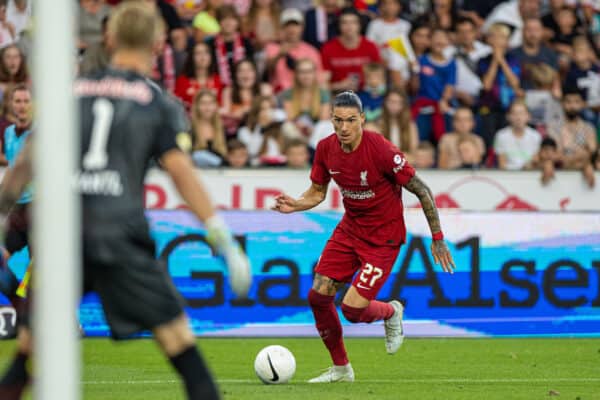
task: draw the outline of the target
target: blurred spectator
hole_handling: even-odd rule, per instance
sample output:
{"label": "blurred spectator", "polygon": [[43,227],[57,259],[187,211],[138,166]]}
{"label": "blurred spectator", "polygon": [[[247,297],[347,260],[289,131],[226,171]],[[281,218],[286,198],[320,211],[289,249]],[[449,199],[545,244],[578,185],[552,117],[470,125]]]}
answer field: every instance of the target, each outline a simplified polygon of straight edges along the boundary
{"label": "blurred spectator", "polygon": [[189,111],[194,96],[202,89],[208,89],[213,91],[217,96],[219,103],[221,103],[221,97],[223,88],[216,70],[209,47],[206,43],[200,42],[195,45],[190,53],[189,53],[183,68],[182,74],[177,78],[175,88],[175,95],[180,98]]}
{"label": "blurred spectator", "polygon": [[[249,11],[244,22],[243,29],[244,36],[251,38],[254,46],[255,50],[263,49],[266,44],[279,39],[280,21],[281,10],[279,1],[275,0],[252,0]],[[300,30],[300,35],[303,33]],[[302,13],[298,11],[301,16]]]}
{"label": "blurred spectator", "polygon": [[486,18],[497,5],[505,1],[506,0],[462,0],[462,4],[460,4],[460,9],[458,12],[459,16],[470,19],[474,22],[478,30],[484,23]]}
{"label": "blurred spectator", "polygon": [[295,68],[294,83],[291,89],[282,92],[281,96],[284,109],[287,115],[288,120],[294,122],[296,126],[305,137],[309,136],[315,123],[321,120],[327,120],[330,116],[330,95],[328,90],[321,88],[317,80],[315,63],[309,59],[300,59],[296,62]]}
{"label": "blurred spectator", "polygon": [[582,16],[584,21],[583,25],[585,29],[587,34],[590,35],[592,42],[597,50],[598,53],[600,53],[600,3],[596,0],[583,0],[581,8],[582,8]]}
{"label": "blurred spectator", "polygon": [[236,64],[233,70],[235,78],[231,87],[224,88],[222,95],[223,112],[222,112],[225,122],[228,136],[234,135],[242,121],[250,109],[254,98],[260,94],[260,86],[255,65],[251,60],[242,60]]}
{"label": "blurred spectator", "polygon": [[150,78],[164,89],[170,93],[173,93],[175,88],[176,74],[175,55],[172,47],[167,41],[167,28],[166,23],[162,22],[159,37],[155,43],[153,58],[153,66],[150,74]]}
{"label": "blurred spectator", "polygon": [[460,169],[468,169],[472,170],[479,169],[482,167],[483,156],[478,147],[478,142],[472,137],[463,137],[458,142],[458,152],[460,160]]}
{"label": "blurred spectator", "polygon": [[595,170],[598,171],[600,171],[600,146],[593,154],[591,160]]}
{"label": "blurred spectator", "polygon": [[[550,40],[555,36],[559,30],[559,26],[558,21],[560,12],[567,4],[567,0],[550,0],[549,5],[550,9],[549,12],[542,16],[542,22],[544,29],[544,40]],[[581,25],[581,22],[578,18],[577,25]]]}
{"label": "blurred spectator", "polygon": [[345,8],[340,13],[339,20],[340,36],[329,41],[322,47],[321,52],[324,68],[330,72],[331,89],[334,91],[349,90],[357,91],[363,86],[364,80],[362,66],[370,62],[382,62],[377,45],[360,35],[360,16],[356,10],[352,8]]}
{"label": "blurred spectator", "polygon": [[420,24],[413,24],[409,37],[414,54],[417,58],[425,54],[429,51],[431,44],[432,29],[428,25]]}
{"label": "blurred spectator", "polygon": [[560,124],[562,119],[562,107],[559,100],[553,94],[556,88],[556,81],[559,80],[558,72],[545,63],[528,65],[527,72],[533,84],[533,88],[525,91],[525,101],[531,115],[531,119],[530,124],[534,126],[538,131],[544,135],[548,131],[548,127],[553,125]]}
{"label": "blurred spectator", "polygon": [[573,55],[573,51],[572,47],[574,38],[579,34],[575,29],[577,21],[574,10],[567,6],[564,6],[559,12],[557,21],[559,29],[555,33],[550,42],[552,46],[559,55],[559,59],[561,70],[566,70]]}
{"label": "blurred spectator", "polygon": [[415,64],[417,59],[428,51],[431,44],[431,30],[430,26],[425,24],[416,23],[412,25],[409,35],[409,42],[410,50],[400,52],[396,51],[390,46],[388,53],[387,67],[390,71],[391,80],[393,85],[397,87],[406,88],[411,75],[411,65]]}
{"label": "blurred spectator", "polygon": [[249,166],[249,156],[247,148],[245,144],[240,141],[236,139],[232,139],[228,141],[228,148],[226,160],[227,166],[234,168],[243,168]]}
{"label": "blurred spectator", "polygon": [[24,57],[19,48],[15,45],[10,45],[0,50],[0,101],[2,98],[8,85],[13,84],[18,84],[22,83],[29,84],[29,78],[30,80],[28,69]]}
{"label": "blurred spectator", "polygon": [[562,163],[557,144],[553,138],[549,137],[545,137],[541,142],[540,149],[536,158],[534,166],[542,170],[541,182],[544,185],[548,184],[555,176],[555,170],[562,168]]}
{"label": "blurred spectator", "polygon": [[562,159],[564,168],[582,170],[585,179],[590,187],[594,187],[594,177],[590,162],[592,154],[596,151],[598,144],[594,126],[583,120],[581,116],[585,104],[581,92],[576,88],[567,88],[563,96],[562,103],[566,119],[564,124],[556,129],[550,130],[550,135],[556,140]]}
{"label": "blurred spectator", "polygon": [[175,8],[165,0],[143,0],[149,3],[153,3],[165,21],[167,28],[166,33],[168,40],[174,51],[177,59],[184,58],[183,55],[187,48],[187,32]]}
{"label": "blurred spectator", "polygon": [[[110,8],[105,4],[104,0],[79,0],[79,14],[78,19],[79,23],[78,36],[79,37],[78,48],[83,51],[93,44],[96,44],[101,42],[103,38],[102,21],[110,15]],[[3,2],[6,6],[6,0],[0,0],[0,26],[2,23],[2,15],[6,15],[5,10],[1,11]],[[0,35],[4,36],[3,31]]]}
{"label": "blurred spectator", "polygon": [[6,166],[8,162],[5,155],[4,144],[4,132],[7,127],[16,123],[16,118],[12,108],[12,96],[14,89],[14,85],[10,85],[5,88],[5,94],[4,98],[2,102],[2,106],[0,118],[0,166]]}
{"label": "blurred spectator", "polygon": [[324,44],[338,35],[338,17],[341,0],[317,0],[317,6],[307,11],[305,15],[305,25],[303,35],[303,40],[318,49]]}
{"label": "blurred spectator", "polygon": [[416,124],[411,118],[410,108],[407,95],[404,90],[396,88],[392,88],[387,93],[384,99],[382,115],[377,130],[388,140],[402,151],[411,163],[415,156],[415,152],[419,143],[419,137]]}
{"label": "blurred spectator", "polygon": [[[476,164],[480,164],[486,152],[484,143],[480,136],[473,133],[473,129],[475,126],[475,122],[472,110],[467,107],[460,107],[456,109],[453,118],[453,131],[443,135],[438,145],[438,167],[442,169],[454,169],[461,168],[465,161],[461,158],[460,145],[461,141],[467,140],[473,144],[475,154],[470,154],[469,161],[477,160]],[[467,164],[474,164],[472,161]]]}
{"label": "blurred spectator", "polygon": [[258,96],[253,101],[252,106],[249,112],[245,125],[240,128],[238,132],[238,139],[247,146],[252,166],[256,166],[260,164],[276,164],[284,162],[283,148],[284,136],[279,128],[286,116],[274,108],[272,97]]}
{"label": "blurred spectator", "polygon": [[456,4],[454,0],[433,0],[432,2],[433,6],[432,11],[428,16],[429,23],[435,28],[443,29],[449,31],[455,31],[457,19],[458,17]]}
{"label": "blurred spectator", "polygon": [[297,60],[303,59],[307,59],[311,60],[316,68],[316,75],[319,81],[323,81],[323,69],[320,54],[316,49],[307,43],[302,41],[302,34],[304,23],[304,19],[302,14],[299,10],[293,9],[285,9],[281,15],[281,43],[272,42],[266,45],[265,52],[267,67],[267,71],[270,78],[270,82],[275,92],[278,93],[284,90],[291,88],[294,82],[294,71]]}
{"label": "blurred spectator", "polygon": [[411,27],[411,23],[399,17],[402,8],[402,4],[401,0],[381,0],[378,7],[379,11],[379,18],[374,19],[369,25],[367,29],[366,37],[377,45],[380,50],[382,58],[388,63],[390,62],[390,47],[390,41],[396,39],[403,37],[408,38]]}
{"label": "blurred spectator", "polygon": [[510,32],[509,28],[502,24],[495,24],[490,27],[487,34],[487,42],[492,48],[492,54],[480,60],[478,66],[478,75],[482,77],[482,91],[480,96],[478,112],[480,119],[480,128],[478,133],[482,136],[487,148],[491,147],[494,141],[494,134],[505,125],[505,113],[514,98],[521,92],[520,85],[520,79],[521,71],[519,61],[510,54],[507,54]]}
{"label": "blurred spectator", "polygon": [[110,54],[111,52],[109,39],[107,30],[108,20],[108,16],[102,20],[102,31],[103,37],[101,42],[89,46],[83,55],[79,68],[79,72],[81,75],[90,73],[97,70],[103,69],[109,65],[110,61]]}
{"label": "blurred spectator", "polygon": [[418,19],[425,15],[429,14],[431,12],[432,4],[432,0],[405,0],[404,5],[405,3],[406,12],[409,17],[410,21],[414,23]]}
{"label": "blurred spectator", "polygon": [[192,25],[192,37],[194,42],[197,43],[206,41],[214,36],[220,32],[220,26],[215,16],[211,14],[207,11],[202,11],[194,17]]}
{"label": "blurred spectator", "polygon": [[214,38],[210,38],[207,42],[211,48],[213,59],[216,63],[217,69],[221,83],[226,86],[232,85],[233,80],[233,75],[232,73],[234,65],[245,59],[252,60],[254,55],[252,46],[247,38],[242,37],[239,31],[240,27],[240,18],[235,8],[229,5],[224,5],[217,9],[217,19],[221,27],[221,31]]}
{"label": "blurred spectator", "polygon": [[219,114],[219,108],[216,95],[212,90],[202,89],[194,97],[191,111],[192,139],[193,159],[196,165],[200,167],[216,167],[222,165],[227,154],[225,134],[222,120]]}
{"label": "blurred spectator", "polygon": [[455,44],[447,47],[444,50],[445,55],[448,59],[454,57],[457,65],[455,95],[458,101],[463,105],[472,106],[474,105],[482,87],[481,80],[477,73],[477,68],[479,60],[487,56],[491,53],[491,48],[487,45],[477,40],[477,32],[475,24],[471,18],[462,17],[457,20],[456,25]]}
{"label": "blurred spectator", "polygon": [[537,154],[540,148],[541,140],[541,136],[538,132],[527,125],[530,117],[529,112],[525,104],[522,100],[514,100],[510,106],[507,117],[510,125],[502,129],[496,133],[494,144],[494,149],[497,156],[499,168],[509,170],[521,170],[533,167],[534,158]]}
{"label": "blurred spectator", "polygon": [[415,74],[411,80],[412,89],[418,88],[412,110],[413,118],[416,118],[421,141],[437,142],[446,130],[446,116],[451,110],[451,104],[454,94],[454,86],[456,82],[456,62],[452,59],[445,58],[444,51],[449,42],[447,31],[438,28],[433,31],[431,48],[428,54],[419,57],[419,75]]}
{"label": "blurred spectator", "polygon": [[305,141],[299,139],[289,140],[285,148],[286,164],[287,167],[297,169],[306,169],[310,167],[309,160],[309,154],[308,147]]}
{"label": "blurred spectator", "polygon": [[414,160],[412,164],[415,168],[424,169],[433,168],[435,164],[435,147],[429,142],[420,142],[415,152]]}
{"label": "blurred spectator", "polygon": [[487,18],[482,28],[483,32],[487,33],[492,25],[499,23],[506,25],[512,30],[508,44],[510,48],[515,48],[521,46],[522,42],[522,35],[523,21],[528,18],[540,18],[540,0],[510,0],[502,3],[495,7]]}
{"label": "blurred spectator", "polygon": [[366,122],[373,122],[377,120],[381,117],[384,97],[387,90],[386,85],[385,68],[383,64],[377,63],[369,63],[364,66],[363,71],[365,82],[364,89],[357,93],[362,103]]}
{"label": "blurred spectator", "polygon": [[[526,90],[533,89],[534,83],[531,74],[532,67],[543,63],[549,66],[554,70],[558,70],[558,59],[555,51],[543,45],[543,26],[540,18],[528,18],[524,20],[523,31],[523,45],[510,52],[511,56],[515,58],[519,61],[521,68],[521,87]],[[560,79],[558,75],[555,75],[555,79],[553,83],[554,95],[560,99]]]}
{"label": "blurred spectator", "polygon": [[583,92],[587,107],[594,108],[600,110],[600,65],[594,62],[594,53],[591,44],[585,36],[581,36],[574,39],[573,50],[573,59],[570,66],[565,80],[568,87],[576,87]]}
{"label": "blurred spectator", "polygon": [[234,6],[237,12],[241,17],[245,17],[249,11],[251,0],[206,0],[218,5],[219,7],[223,4],[231,5]]}
{"label": "blurred spectator", "polygon": [[177,14],[181,20],[186,26],[190,26],[196,15],[201,12],[204,8],[204,0],[173,0],[172,2]]}
{"label": "blurred spectator", "polygon": [[15,29],[15,40],[19,40],[21,34],[29,25],[31,18],[31,0],[9,0],[7,4],[7,20],[12,23]]}

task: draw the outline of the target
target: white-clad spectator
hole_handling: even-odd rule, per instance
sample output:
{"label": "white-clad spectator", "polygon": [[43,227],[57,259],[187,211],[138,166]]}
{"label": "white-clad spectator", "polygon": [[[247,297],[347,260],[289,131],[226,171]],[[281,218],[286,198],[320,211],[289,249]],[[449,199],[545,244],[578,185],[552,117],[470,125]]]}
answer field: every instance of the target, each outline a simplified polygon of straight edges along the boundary
{"label": "white-clad spectator", "polygon": [[455,88],[455,94],[457,98],[462,104],[470,106],[474,104],[477,97],[482,87],[481,79],[477,73],[477,68],[479,60],[489,55],[492,51],[491,47],[477,40],[477,29],[475,23],[471,18],[464,17],[458,19],[456,23],[455,45],[448,46],[445,50],[445,56],[448,58],[455,58],[457,65],[457,80]]}
{"label": "white-clad spectator", "polygon": [[531,168],[533,164],[535,155],[539,152],[541,141],[541,136],[535,129],[531,128],[527,125],[530,118],[529,112],[525,103],[521,100],[514,100],[510,107],[507,118],[510,124],[496,133],[494,144],[494,149],[497,156],[499,168],[509,170],[519,170]]}
{"label": "white-clad spectator", "polygon": [[399,17],[402,8],[402,4],[401,0],[380,0],[379,7],[380,16],[369,23],[366,34],[367,38],[378,45],[380,49],[382,57],[387,61],[389,57],[388,53],[389,49],[389,41],[395,39],[402,37],[408,37],[411,27],[411,23]]}
{"label": "white-clad spectator", "polygon": [[509,48],[515,48],[521,46],[522,42],[522,30],[524,20],[528,18],[536,18],[540,17],[540,12],[541,0],[511,0],[500,4],[496,6],[487,18],[482,28],[483,32],[487,32],[490,27],[498,22],[512,27],[512,32],[509,43]]}
{"label": "white-clad spectator", "polygon": [[15,37],[18,39],[20,36],[22,31],[28,27],[31,17],[31,0],[9,0],[7,6],[7,20],[12,23],[15,28]]}
{"label": "white-clad spectator", "polygon": [[79,41],[78,46],[81,51],[87,49],[90,45],[101,42],[103,38],[102,29],[102,22],[110,13],[110,9],[103,0],[79,0],[79,15],[78,19],[79,23],[79,28],[78,33]]}
{"label": "white-clad spectator", "polygon": [[0,48],[3,48],[15,42],[16,40],[15,28],[13,24],[7,19],[7,0],[0,0]]}

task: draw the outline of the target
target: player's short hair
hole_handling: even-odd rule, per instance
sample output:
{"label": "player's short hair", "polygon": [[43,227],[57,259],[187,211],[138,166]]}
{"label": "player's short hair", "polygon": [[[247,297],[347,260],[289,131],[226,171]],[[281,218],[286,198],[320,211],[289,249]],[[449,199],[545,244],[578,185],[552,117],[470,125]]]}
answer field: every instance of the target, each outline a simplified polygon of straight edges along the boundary
{"label": "player's short hair", "polygon": [[151,50],[160,34],[160,20],[158,15],[155,10],[139,2],[125,2],[116,7],[110,17],[108,23],[108,28],[109,34],[113,37],[116,48],[136,50]]}
{"label": "player's short hair", "polygon": [[352,108],[356,108],[362,115],[363,111],[363,106],[361,101],[357,94],[352,91],[344,91],[335,96],[332,103],[332,108],[341,107]]}

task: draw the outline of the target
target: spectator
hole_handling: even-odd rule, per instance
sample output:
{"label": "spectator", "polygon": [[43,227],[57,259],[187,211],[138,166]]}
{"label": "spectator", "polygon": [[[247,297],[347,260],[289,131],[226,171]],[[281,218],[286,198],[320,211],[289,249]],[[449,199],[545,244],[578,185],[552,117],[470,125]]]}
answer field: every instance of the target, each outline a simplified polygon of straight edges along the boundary
{"label": "spectator", "polygon": [[457,68],[455,95],[458,101],[463,105],[470,106],[474,106],[482,86],[480,77],[477,74],[478,61],[487,56],[491,53],[491,49],[488,45],[476,40],[477,34],[476,26],[472,19],[463,17],[457,20],[456,24],[455,45],[446,47],[444,51],[446,57],[449,58],[455,57]]}
{"label": "spectator", "polygon": [[246,121],[245,125],[241,127],[238,133],[238,139],[247,146],[251,165],[256,166],[262,164],[280,164],[284,162],[283,148],[284,136],[279,128],[285,117],[275,109],[272,98],[265,96],[257,96],[253,102]]}
{"label": "spectator", "polygon": [[457,8],[454,0],[432,0],[433,7],[432,12],[428,16],[429,23],[431,24],[434,29],[439,28],[448,31],[455,31],[458,16],[457,12]]}
{"label": "spectator", "polygon": [[222,96],[223,110],[223,115],[228,136],[234,135],[242,121],[250,109],[254,98],[260,94],[260,86],[255,65],[251,60],[242,60],[236,64],[233,71],[235,78],[233,82],[233,86],[224,88]]}
{"label": "spectator", "polygon": [[240,26],[240,18],[235,8],[229,5],[224,5],[217,9],[217,19],[221,27],[221,31],[214,38],[210,38],[207,42],[211,48],[212,57],[215,61],[220,80],[223,85],[228,86],[233,83],[232,74],[234,65],[245,59],[252,60],[254,55],[253,49],[248,39],[241,36],[239,32]]}
{"label": "spectator", "polygon": [[595,170],[598,171],[600,171],[600,146],[594,153],[592,156],[591,160]]}
{"label": "spectator", "polygon": [[405,154],[408,161],[412,163],[417,148],[419,144],[419,137],[416,124],[411,118],[408,96],[404,90],[397,88],[393,88],[389,90],[384,99],[382,115],[377,131],[381,132],[383,136],[401,150]]}
{"label": "spectator", "polygon": [[183,68],[182,74],[177,78],[175,88],[175,95],[182,100],[187,110],[189,110],[193,99],[198,92],[202,89],[208,89],[213,91],[217,96],[218,102],[221,103],[221,96],[223,87],[221,83],[214,64],[209,46],[205,42],[200,42],[195,45],[187,58]]}
{"label": "spectator", "polygon": [[285,148],[286,164],[287,167],[297,169],[306,169],[310,167],[309,160],[309,151],[306,142],[300,139],[289,140]]}
{"label": "spectator", "polygon": [[581,116],[585,104],[581,92],[575,88],[567,88],[563,96],[562,103],[566,119],[564,124],[557,129],[550,131],[550,135],[556,140],[562,159],[564,168],[582,170],[584,178],[590,187],[594,187],[594,179],[593,168],[590,161],[592,154],[596,151],[598,144],[594,126],[583,120]]}
{"label": "spectator", "polygon": [[284,109],[287,115],[288,120],[293,121],[302,134],[306,137],[310,136],[314,124],[321,120],[328,120],[330,116],[330,96],[329,91],[320,87],[316,75],[316,67],[313,61],[309,59],[301,59],[296,62],[295,69],[294,83],[291,89],[285,91],[281,94]]}
{"label": "spectator", "polygon": [[360,35],[360,15],[354,8],[346,8],[341,11],[339,18],[340,36],[331,40],[324,45],[321,50],[322,58],[325,70],[330,72],[331,89],[335,91],[350,90],[357,91],[363,86],[364,80],[362,66],[370,62],[382,62],[377,45]]}
{"label": "spectator", "polygon": [[198,167],[216,167],[222,165],[227,155],[227,151],[225,133],[222,120],[219,114],[219,108],[216,95],[212,90],[202,89],[194,96],[191,112],[193,160]]}
{"label": "spectator", "polygon": [[[567,0],[550,0],[549,3],[550,11],[542,16],[542,24],[544,28],[544,39],[547,41],[553,38],[559,30],[559,26],[558,21],[560,12],[567,4]],[[579,26],[581,25],[581,21],[578,18],[577,25]]]}
{"label": "spectator", "polygon": [[480,128],[478,133],[482,136],[488,149],[492,146],[494,139],[494,134],[505,125],[505,113],[514,98],[521,93],[520,84],[521,71],[519,62],[511,54],[507,54],[510,31],[508,27],[502,24],[497,24],[490,27],[487,34],[487,40],[492,49],[492,54],[480,60],[478,66],[478,75],[482,77],[482,91],[480,96],[478,112],[480,117]]}
{"label": "spectator", "polygon": [[2,104],[2,109],[0,117],[0,166],[7,166],[8,162],[5,155],[4,144],[4,132],[7,127],[16,123],[16,118],[14,113],[12,109],[12,95],[14,91],[14,85],[10,85],[5,88],[5,95]]}
{"label": "spectator", "polygon": [[420,142],[416,150],[414,160],[412,164],[415,168],[422,169],[426,169],[433,168],[435,164],[435,147],[429,142]]}
{"label": "spectator", "polygon": [[145,0],[146,2],[153,3],[154,6],[163,18],[167,25],[166,34],[170,45],[174,51],[177,59],[182,58],[187,49],[187,32],[184,25],[175,8],[175,7],[166,0]]}
{"label": "spectator", "polygon": [[303,40],[319,50],[324,44],[338,35],[338,16],[340,9],[340,0],[319,0],[316,7],[308,10],[305,19],[306,23],[304,29],[303,36]]}
{"label": "spectator", "polygon": [[194,42],[197,43],[208,41],[210,39],[220,32],[220,26],[216,18],[207,11],[202,11],[194,17],[192,25],[192,37]]}
{"label": "spectator", "polygon": [[232,168],[244,168],[249,166],[249,156],[248,151],[246,145],[242,142],[236,139],[231,139],[228,143],[228,149],[226,161],[228,166]]}
{"label": "spectator", "polygon": [[[245,19],[243,26],[243,30],[244,36],[252,38],[255,50],[263,49],[266,44],[275,41],[279,40],[280,20],[281,9],[279,1],[273,0],[252,0],[249,11]],[[303,14],[298,11],[301,15]]]}
{"label": "spectator", "polygon": [[522,45],[522,29],[524,20],[531,17],[536,18],[540,18],[540,0],[509,0],[501,3],[495,7],[487,18],[482,28],[484,33],[488,32],[492,25],[500,23],[509,27],[512,31],[508,44],[510,48],[516,48]]}
{"label": "spectator", "polygon": [[0,50],[0,100],[6,91],[7,86],[11,84],[29,84],[29,78],[30,80],[28,69],[23,55],[16,45],[10,45]]}
{"label": "spectator", "polygon": [[182,22],[186,26],[191,26],[195,16],[199,13],[204,9],[204,0],[172,0],[172,4],[176,11],[178,16]]}
{"label": "spectator", "polygon": [[416,99],[413,105],[412,112],[413,118],[416,118],[421,141],[437,142],[446,130],[445,118],[449,114],[454,94],[454,86],[456,82],[456,61],[445,57],[444,50],[449,43],[447,32],[441,29],[435,29],[432,34],[432,45],[429,53],[419,57],[419,74],[414,74],[411,84],[416,91]]}
{"label": "spectator", "polygon": [[[482,166],[483,155],[480,151],[478,142],[476,138],[470,137],[463,137],[457,142],[458,147],[458,151],[460,162],[460,169],[469,169],[471,170],[480,169]],[[478,136],[477,139],[482,140]]]}
{"label": "spectator", "polygon": [[496,6],[505,1],[506,0],[462,0],[462,4],[458,13],[460,17],[471,19],[475,24],[478,31],[483,25],[487,17]]}
{"label": "spectator", "polygon": [[31,0],[10,0],[7,5],[7,20],[12,23],[15,29],[15,40],[19,40],[21,34],[29,25],[31,17]]}
{"label": "spectator", "polygon": [[574,39],[573,48],[573,59],[571,63],[565,80],[568,87],[577,87],[584,95],[584,99],[587,103],[587,107],[591,108],[600,109],[600,65],[594,62],[594,53],[591,44],[585,36],[581,36]]}
{"label": "spectator", "polygon": [[409,36],[409,42],[410,50],[401,52],[394,51],[392,47],[388,48],[388,55],[387,66],[390,72],[391,83],[396,87],[406,89],[411,75],[411,66],[414,66],[418,58],[429,50],[431,43],[431,29],[429,25],[423,24],[413,24]]}
{"label": "spectator", "polygon": [[539,168],[542,172],[541,181],[543,185],[547,185],[555,176],[555,170],[562,168],[562,162],[556,141],[550,137],[545,137],[542,141],[540,147],[540,151],[539,151],[535,161],[535,167]]}
{"label": "spectator", "polygon": [[525,101],[531,115],[531,119],[530,123],[543,135],[548,132],[548,127],[561,123],[563,114],[560,102],[553,94],[558,79],[558,72],[545,63],[534,65],[530,65],[527,72],[533,83],[533,88],[525,91]]}
{"label": "spectator", "polygon": [[165,90],[172,94],[175,88],[176,72],[175,55],[172,47],[167,41],[167,28],[166,23],[163,22],[158,40],[156,42],[153,55],[154,59],[153,64],[153,68],[150,74],[150,78]]}
{"label": "spectator", "polygon": [[[523,45],[511,51],[511,56],[519,61],[521,70],[521,86],[524,90],[533,89],[534,83],[531,74],[532,67],[537,65],[544,64],[549,65],[553,70],[558,70],[558,59],[555,51],[543,45],[543,26],[540,18],[528,18],[524,21],[523,30]],[[561,85],[559,76],[555,74],[555,79],[553,83],[553,93],[557,98],[561,97],[560,89]]]}
{"label": "spectator", "polygon": [[567,6],[565,6],[559,11],[557,21],[559,29],[555,33],[550,42],[554,49],[559,55],[560,66],[563,71],[567,69],[573,54],[573,49],[572,47],[574,38],[579,34],[575,29],[577,21],[574,10]]}
{"label": "spectator", "polygon": [[382,57],[389,65],[390,61],[390,54],[391,50],[389,45],[389,41],[403,37],[408,38],[411,27],[411,23],[399,17],[402,8],[402,4],[401,0],[381,0],[379,3],[379,18],[374,19],[369,25],[367,29],[366,37],[378,46]]}
{"label": "spectator", "polygon": [[583,0],[582,5],[583,26],[587,32],[586,32],[590,37],[591,40],[598,52],[600,52],[600,3],[595,0]]}
{"label": "spectator", "polygon": [[460,107],[456,109],[453,118],[453,131],[443,135],[438,145],[438,167],[442,169],[454,169],[461,168],[464,162],[461,158],[460,146],[459,145],[462,140],[468,140],[474,144],[475,150],[474,156],[478,160],[477,164],[480,164],[485,154],[485,145],[481,137],[472,132],[475,126],[475,122],[472,110],[467,107]]}
{"label": "spectator", "polygon": [[363,110],[366,122],[373,122],[380,119],[382,111],[384,97],[387,90],[386,86],[385,67],[379,63],[369,63],[364,66],[363,71],[365,78],[365,84],[363,90],[358,93],[358,95],[363,105]]}
{"label": "spectator", "polygon": [[496,133],[494,144],[494,149],[498,159],[498,165],[500,169],[513,170],[520,170],[530,168],[534,165],[534,158],[540,149],[541,137],[539,133],[527,125],[530,117],[528,110],[525,104],[522,100],[514,100],[510,106],[508,116],[509,125]]}
{"label": "spectator", "polygon": [[101,42],[89,46],[83,55],[79,68],[79,73],[83,75],[102,69],[108,66],[110,62],[111,51],[107,28],[108,20],[108,16],[102,20],[102,29],[103,37]]}
{"label": "spectator", "polygon": [[429,51],[431,44],[432,29],[428,25],[422,24],[413,24],[411,30],[409,37],[410,42],[414,53],[416,58],[426,54]]}
{"label": "spectator", "polygon": [[302,34],[304,23],[304,19],[302,14],[299,10],[293,9],[285,9],[281,15],[281,42],[278,44],[274,42],[268,44],[265,49],[265,53],[270,82],[276,94],[293,87],[294,70],[297,60],[302,59],[310,59],[315,67],[317,76],[321,83],[323,80],[323,69],[320,54],[316,49],[307,43],[302,41]]}
{"label": "spectator", "polygon": [[[104,0],[79,0],[79,28],[78,33],[79,37],[78,48],[83,51],[93,44],[99,43],[103,40],[102,21],[110,15],[110,8],[105,4]],[[0,0],[0,25],[2,25],[2,20],[6,18],[6,0]],[[2,11],[2,3],[4,3],[4,11]],[[4,37],[3,31],[1,35]]]}

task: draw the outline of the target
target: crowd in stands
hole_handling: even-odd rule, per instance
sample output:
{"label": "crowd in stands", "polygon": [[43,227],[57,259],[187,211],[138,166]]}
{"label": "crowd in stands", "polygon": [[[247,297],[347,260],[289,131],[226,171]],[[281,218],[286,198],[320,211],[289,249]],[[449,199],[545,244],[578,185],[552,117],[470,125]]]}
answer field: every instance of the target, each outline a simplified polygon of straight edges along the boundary
{"label": "crowd in stands", "polygon": [[[598,144],[600,136],[600,0],[321,0],[313,3],[303,0],[140,0],[157,9],[164,19],[164,36],[156,48],[152,79],[182,102],[189,115],[193,158],[198,167],[284,166],[307,169],[319,140],[332,133],[330,98],[344,89],[355,91],[363,101],[367,129],[381,133],[403,151],[416,168],[463,169],[498,168],[508,170],[541,169],[544,182],[549,182],[557,169],[581,169],[588,184],[593,185],[593,169],[599,167]],[[0,0],[0,98],[9,85],[30,82],[25,59],[29,55],[31,0]],[[111,9],[119,0],[79,0],[78,72],[86,74],[109,65],[111,46],[105,30]],[[10,100],[4,97],[0,129],[11,119]]]}

